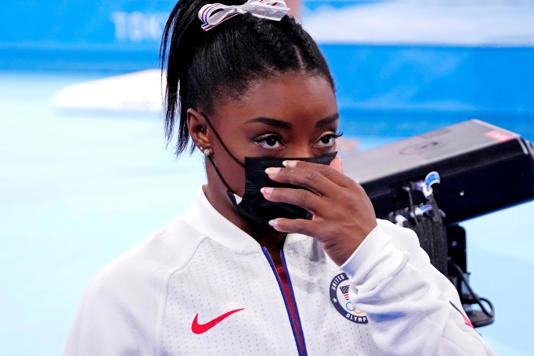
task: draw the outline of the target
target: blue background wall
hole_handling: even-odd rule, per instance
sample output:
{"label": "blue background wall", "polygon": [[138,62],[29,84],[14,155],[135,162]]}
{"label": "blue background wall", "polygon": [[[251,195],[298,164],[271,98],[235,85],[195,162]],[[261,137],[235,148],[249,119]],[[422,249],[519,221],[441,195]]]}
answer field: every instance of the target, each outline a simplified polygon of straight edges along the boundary
{"label": "blue background wall", "polygon": [[[331,66],[337,83],[340,107],[343,114],[348,117],[358,116],[359,121],[349,123],[351,128],[363,134],[381,134],[384,128],[383,118],[397,117],[399,124],[389,122],[387,129],[409,134],[460,120],[476,117],[504,126],[512,119],[515,127],[531,138],[531,120],[534,115],[534,46],[464,46],[399,44],[321,43],[321,47]],[[173,1],[92,1],[73,0],[69,1],[11,1],[4,5],[0,20],[0,70],[48,70],[107,73],[120,73],[157,67],[160,35],[167,15],[173,7]],[[305,14],[325,6],[341,9],[353,6],[384,3],[380,1],[311,1],[305,2]],[[408,118],[412,123],[402,123]]]}
{"label": "blue background wall", "polygon": [[138,0],[128,1],[85,1],[81,0],[59,1],[12,1],[4,4],[0,18],[0,67],[7,69],[22,69],[100,71],[129,71],[156,66],[158,45],[163,25],[173,6],[173,1],[142,1]]}

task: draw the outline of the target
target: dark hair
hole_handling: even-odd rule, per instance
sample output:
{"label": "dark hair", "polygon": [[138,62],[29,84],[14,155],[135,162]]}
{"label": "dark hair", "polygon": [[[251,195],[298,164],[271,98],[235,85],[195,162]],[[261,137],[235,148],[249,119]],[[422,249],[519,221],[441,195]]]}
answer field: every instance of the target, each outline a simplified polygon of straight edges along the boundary
{"label": "dark hair", "polygon": [[[237,15],[208,31],[203,30],[197,14],[201,7],[211,1],[204,0],[179,0],[170,15],[164,29],[160,51],[162,70],[167,66],[165,101],[165,131],[167,142],[172,141],[176,111],[180,113],[177,154],[185,150],[189,141],[189,134],[186,121],[188,108],[200,108],[208,113],[212,111],[214,98],[237,98],[255,81],[291,71],[300,71],[324,77],[335,88],[327,63],[311,36],[292,18],[286,15],[280,22],[257,18],[250,14]],[[242,4],[244,1],[229,0],[224,4],[231,5]]]}

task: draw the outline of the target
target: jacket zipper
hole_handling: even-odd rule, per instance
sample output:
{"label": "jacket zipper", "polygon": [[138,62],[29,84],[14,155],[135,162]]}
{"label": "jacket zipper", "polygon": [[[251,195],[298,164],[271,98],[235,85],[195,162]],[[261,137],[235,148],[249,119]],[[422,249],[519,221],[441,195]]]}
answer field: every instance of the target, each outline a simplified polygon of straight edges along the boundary
{"label": "jacket zipper", "polygon": [[287,280],[291,294],[289,297],[292,298],[293,304],[295,311],[297,322],[299,326],[302,338],[302,347],[300,344],[299,337],[297,333],[297,330],[293,322],[291,311],[289,306],[288,297],[284,291],[280,279],[273,261],[269,253],[265,247],[262,247],[264,254],[270,265],[273,272],[278,283],[279,288],[283,298],[288,316],[295,340],[299,356],[306,356],[307,354],[304,337],[297,306],[294,294],[289,275],[285,261],[285,257],[282,250],[281,253],[282,264],[286,274]]}
{"label": "jacket zipper", "polygon": [[279,252],[281,253],[281,257],[283,268],[284,268],[289,288],[295,311],[295,313],[296,319],[298,324],[302,339],[302,343],[303,353],[305,355],[307,355],[306,343],[305,344],[304,334],[297,305],[296,300],[293,289],[290,276],[288,270],[283,249]]}

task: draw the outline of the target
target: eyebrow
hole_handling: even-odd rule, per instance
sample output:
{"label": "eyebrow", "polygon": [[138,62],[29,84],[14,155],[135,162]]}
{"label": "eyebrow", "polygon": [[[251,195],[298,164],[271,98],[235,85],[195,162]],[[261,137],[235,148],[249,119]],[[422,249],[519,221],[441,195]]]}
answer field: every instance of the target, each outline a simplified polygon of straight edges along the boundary
{"label": "eyebrow", "polygon": [[[289,122],[277,119],[265,117],[258,117],[249,120],[245,123],[255,123],[257,122],[266,124],[272,126],[286,129],[290,129],[294,126]],[[315,127],[317,128],[325,126],[339,119],[339,112],[332,115],[322,119],[316,122]]]}
{"label": "eyebrow", "polygon": [[326,126],[331,123],[339,119],[339,113],[336,113],[332,115],[323,119],[317,121],[315,127],[317,128],[321,127]]}
{"label": "eyebrow", "polygon": [[276,119],[272,118],[262,117],[259,117],[248,120],[246,123],[252,123],[257,122],[266,124],[271,126],[288,129],[290,129],[294,126],[292,124],[286,121]]}

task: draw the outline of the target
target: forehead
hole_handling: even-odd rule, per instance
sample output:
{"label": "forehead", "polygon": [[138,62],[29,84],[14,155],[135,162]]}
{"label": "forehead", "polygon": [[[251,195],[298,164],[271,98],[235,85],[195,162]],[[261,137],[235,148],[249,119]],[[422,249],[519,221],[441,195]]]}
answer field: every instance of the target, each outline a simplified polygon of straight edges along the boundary
{"label": "forehead", "polygon": [[337,113],[337,104],[334,91],[329,82],[321,76],[290,72],[271,78],[259,80],[251,85],[239,98],[217,103],[214,107],[214,112],[216,116],[223,120],[225,124],[240,123],[255,117],[269,117],[291,122],[295,124],[310,122],[314,122]]}

